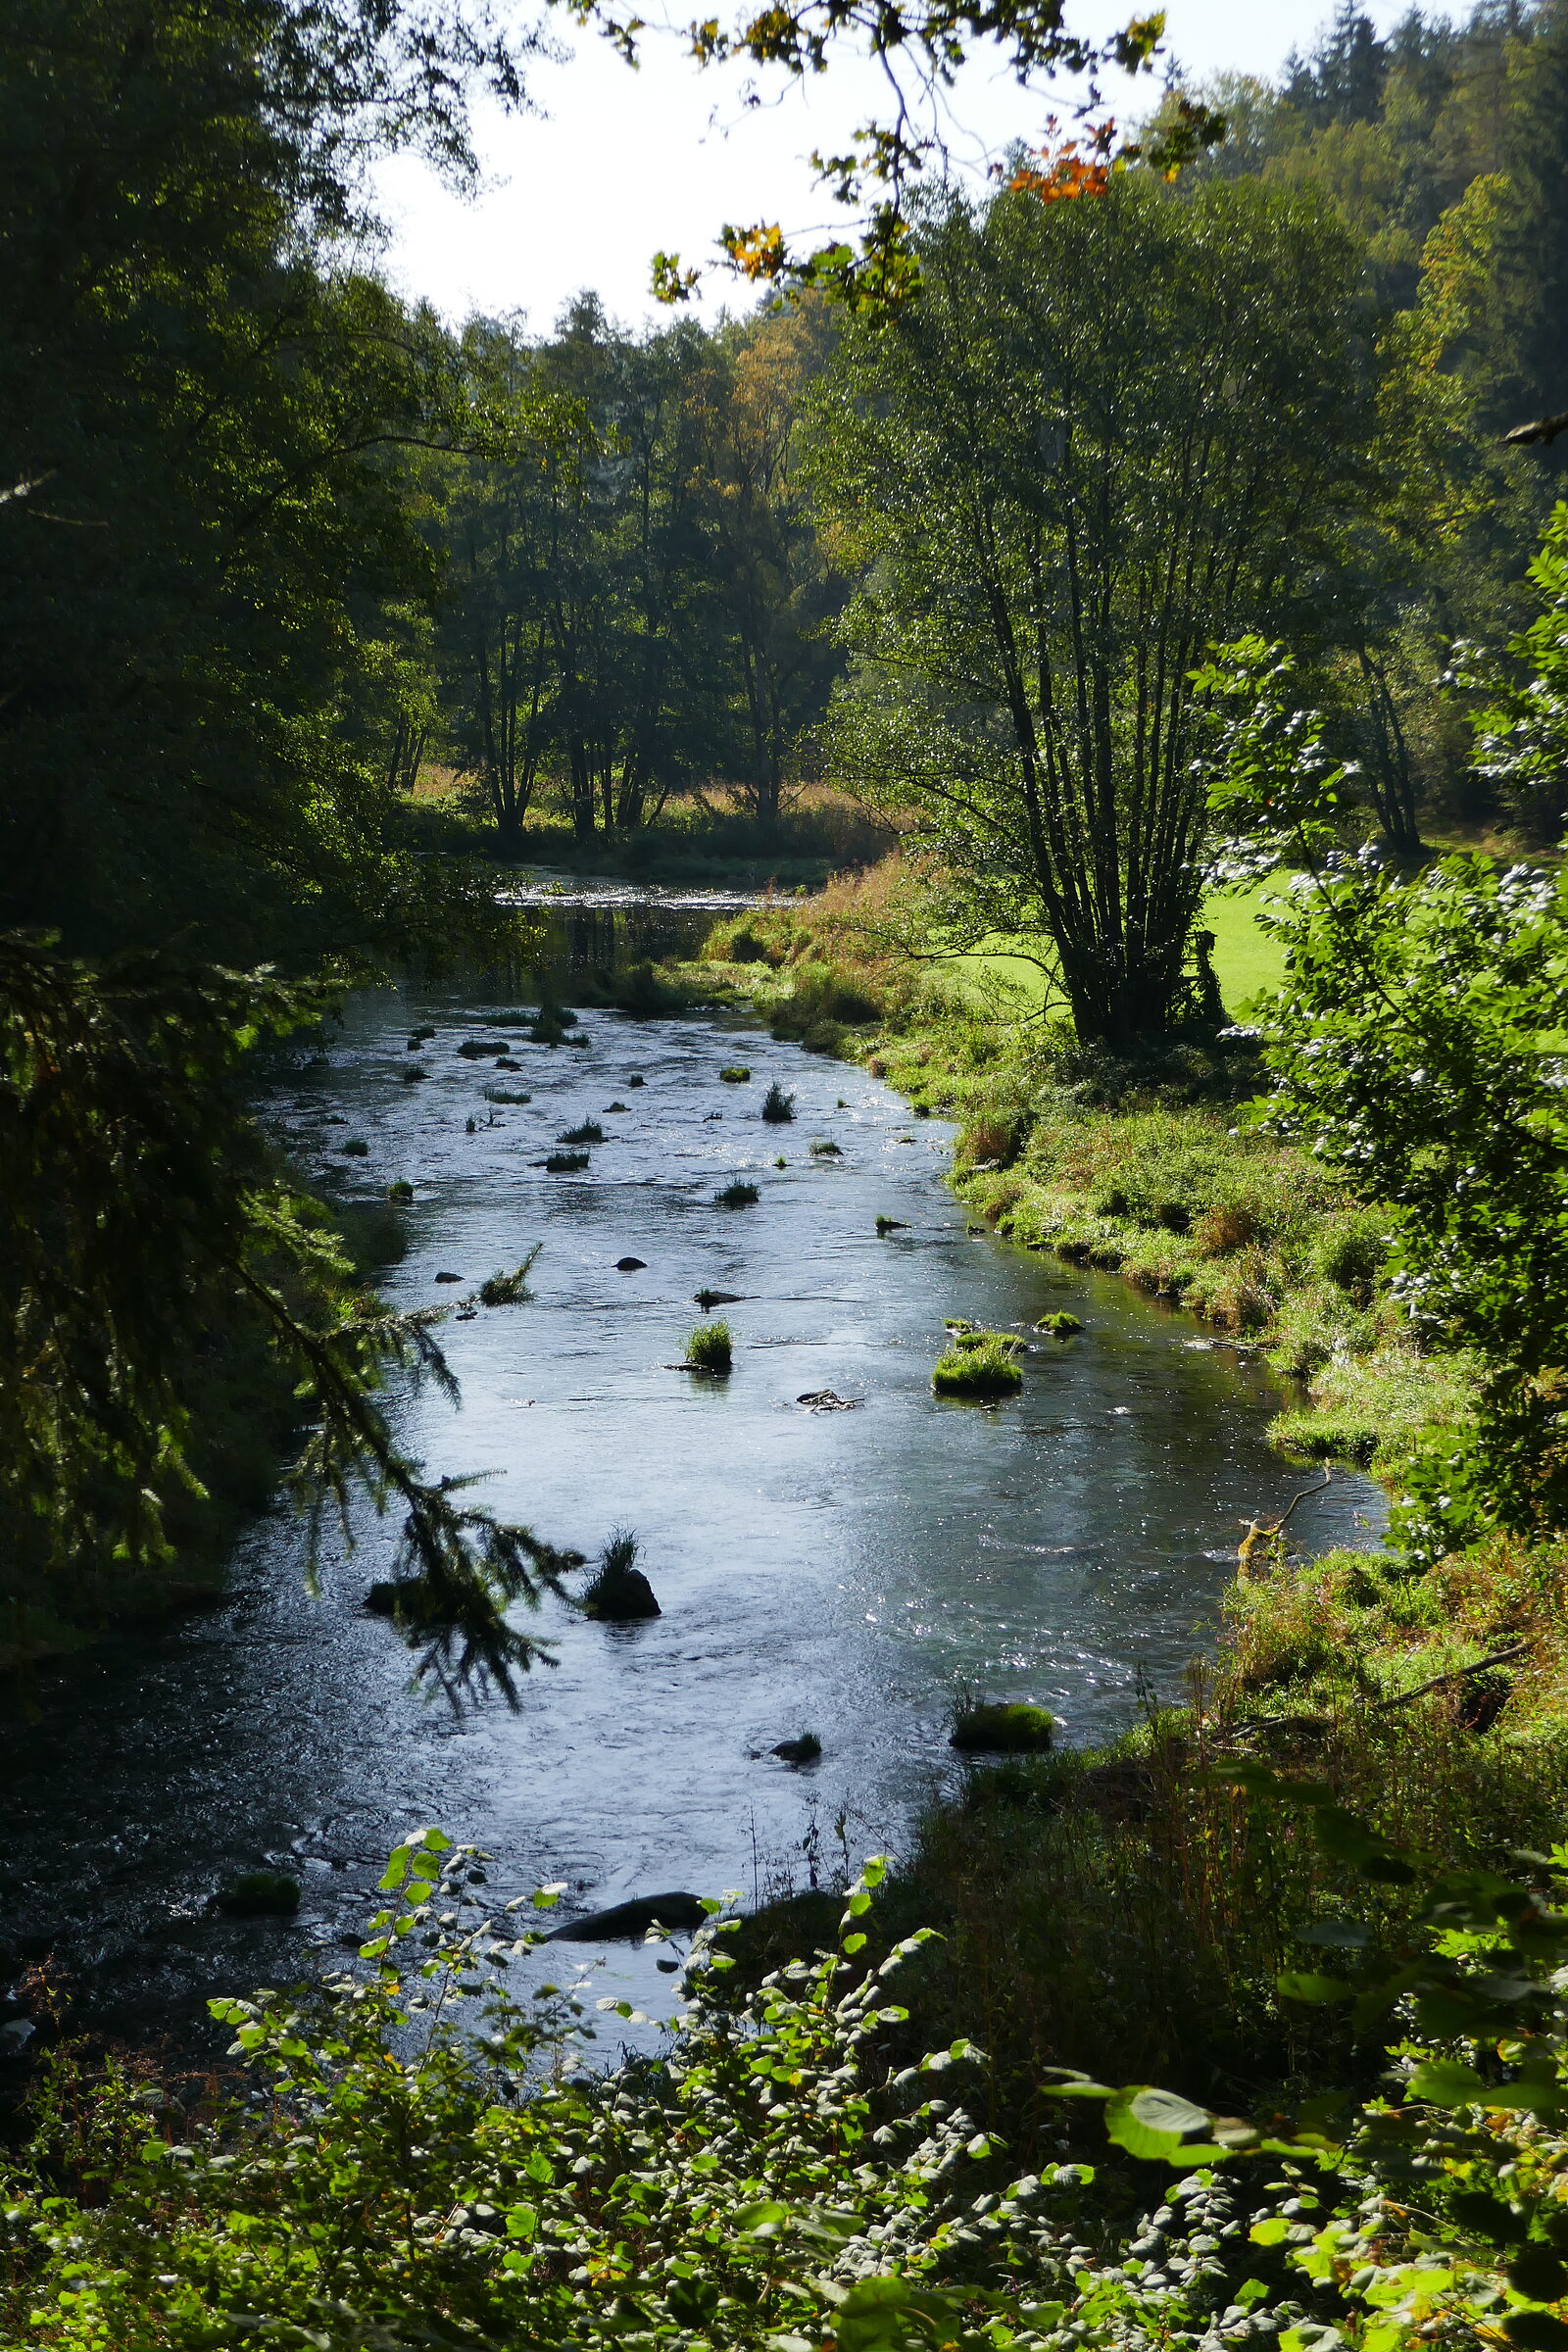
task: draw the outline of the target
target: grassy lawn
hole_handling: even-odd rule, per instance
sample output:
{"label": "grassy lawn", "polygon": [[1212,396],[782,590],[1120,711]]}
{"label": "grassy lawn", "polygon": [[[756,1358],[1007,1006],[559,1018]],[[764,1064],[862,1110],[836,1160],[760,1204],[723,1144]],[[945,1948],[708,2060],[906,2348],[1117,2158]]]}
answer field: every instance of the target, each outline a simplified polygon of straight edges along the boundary
{"label": "grassy lawn", "polygon": [[[1278,892],[1280,885],[1271,879],[1245,894],[1225,894],[1207,902],[1202,921],[1216,936],[1215,964],[1227,1008],[1234,1014],[1245,1015],[1260,992],[1274,986],[1283,974],[1283,953],[1278,943],[1256,925],[1256,909],[1264,897]],[[1028,1004],[1040,1004],[1046,994],[1046,975],[1024,956],[1007,950],[1027,943],[999,941],[995,949],[982,950],[955,958],[943,968],[982,995],[996,982],[1019,993]]]}

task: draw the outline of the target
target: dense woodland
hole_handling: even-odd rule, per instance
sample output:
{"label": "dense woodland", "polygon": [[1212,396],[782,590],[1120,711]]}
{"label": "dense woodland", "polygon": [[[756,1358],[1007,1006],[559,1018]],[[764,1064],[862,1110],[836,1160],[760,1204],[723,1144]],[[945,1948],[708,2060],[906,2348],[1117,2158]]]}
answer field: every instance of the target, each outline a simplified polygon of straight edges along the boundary
{"label": "dense woodland", "polygon": [[[627,329],[585,288],[561,318],[440,319],[378,275],[366,165],[399,145],[468,172],[467,93],[521,102],[539,35],[390,0],[13,0],[0,23],[0,1650],[13,1670],[168,1599],[286,1474],[318,1544],[364,1499],[398,1516],[419,1670],[459,1701],[505,1695],[537,1653],[523,1612],[579,1562],[409,1457],[386,1398],[445,1371],[435,1312],[391,1313],[361,1232],[307,1192],[250,1113],[269,1057],[367,980],[464,956],[543,997],[536,937],[497,886],[523,857],[637,871],[838,862],[855,824],[881,863],[715,932],[705,973],[813,1049],[854,1054],[963,1127],[954,1179],[977,1217],[1022,1244],[1120,1271],[1257,1346],[1310,1390],[1286,1438],[1376,1468],[1397,1501],[1389,1549],[1294,1570],[1275,1526],[1250,1530],[1219,1663],[1106,1758],[1012,1758],[926,1818],[905,1870],[697,1948],[692,2020],[666,2060],[584,2086],[560,2067],[568,2011],[495,2006],[481,2037],[441,2023],[505,1964],[516,1922],[464,1926],[483,1876],[432,1830],[399,1847],[355,1967],[315,1992],[220,2006],[273,2095],[172,2094],[154,2059],[56,2043],[10,2133],[0,2268],[7,2340],[37,2347],[416,2346],[1072,2347],[1568,2345],[1563,1943],[1568,1792],[1568,1156],[1560,1054],[1568,1004],[1568,0],[1499,0],[1379,32],[1349,0],[1278,80],[1164,90],[1134,136],[1089,121],[968,188],[876,129],[829,170],[862,205],[858,239],[795,257],[767,227],[729,232],[734,311],[704,325],[666,255],[667,324]],[[1017,74],[1151,60],[1160,21],[1079,42],[1053,10],[802,4],[696,32],[697,53],[815,72],[848,40],[931,78],[992,40]],[[1220,995],[1206,909],[1283,870],[1285,982],[1240,1030]],[[998,939],[1032,957],[1044,998],[967,997],[939,968]]]}

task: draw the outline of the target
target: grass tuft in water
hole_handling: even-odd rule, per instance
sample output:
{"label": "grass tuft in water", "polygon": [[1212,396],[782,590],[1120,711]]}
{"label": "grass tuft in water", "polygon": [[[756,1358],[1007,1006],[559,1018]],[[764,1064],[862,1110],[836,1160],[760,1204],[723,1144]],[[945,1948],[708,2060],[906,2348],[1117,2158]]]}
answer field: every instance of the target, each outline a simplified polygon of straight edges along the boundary
{"label": "grass tuft in water", "polygon": [[875,1231],[880,1238],[894,1232],[906,1229],[906,1222],[884,1214],[879,1214],[875,1221]]}
{"label": "grass tuft in water", "polygon": [[532,1099],[530,1093],[512,1091],[497,1087],[486,1087],[483,1091],[484,1100],[490,1103],[503,1106],[523,1106],[529,1104]]}
{"label": "grass tuft in water", "polygon": [[573,1173],[580,1172],[589,1166],[590,1154],[585,1151],[558,1151],[550,1153],[542,1164],[549,1173]]}
{"label": "grass tuft in water", "polygon": [[939,1396],[988,1398],[1013,1394],[1022,1387],[1022,1376],[1013,1355],[1020,1343],[1011,1334],[979,1331],[957,1333],[932,1370],[932,1389]]}
{"label": "grass tuft in water", "polygon": [[843,1158],[842,1148],[834,1141],[814,1141],[809,1148],[811,1156],[817,1158]]}
{"label": "grass tuft in water", "polygon": [[776,1080],[770,1082],[762,1102],[760,1115],[766,1123],[791,1123],[795,1118],[794,1096],[784,1091]]}
{"label": "grass tuft in water", "polygon": [[614,1530],[602,1552],[598,1569],[582,1594],[580,1604],[585,1615],[611,1622],[624,1622],[660,1616],[662,1611],[644,1573],[635,1565],[639,1546],[635,1536],[626,1529]]}
{"label": "grass tuft in water", "polygon": [[699,1325],[691,1333],[686,1341],[685,1363],[692,1370],[714,1375],[728,1374],[732,1370],[733,1347],[731,1329],[726,1321],[719,1320]]}
{"label": "grass tuft in water", "polygon": [[714,1205],[730,1209],[738,1209],[757,1204],[760,1200],[760,1189],[754,1184],[737,1179],[721,1190],[715,1198]]}
{"label": "grass tuft in water", "polygon": [[597,1121],[587,1121],[565,1131],[555,1140],[562,1145],[573,1146],[602,1144],[606,1140],[603,1128]]}

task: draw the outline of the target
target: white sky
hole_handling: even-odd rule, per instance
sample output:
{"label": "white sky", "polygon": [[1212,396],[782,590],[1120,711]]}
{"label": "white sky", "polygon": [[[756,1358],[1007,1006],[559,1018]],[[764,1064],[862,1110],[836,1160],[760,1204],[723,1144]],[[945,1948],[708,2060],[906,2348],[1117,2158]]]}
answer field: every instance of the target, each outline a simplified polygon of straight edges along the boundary
{"label": "white sky", "polygon": [[[459,197],[412,156],[389,159],[376,172],[375,198],[390,234],[381,266],[400,292],[428,299],[447,318],[522,313],[531,331],[546,332],[570,295],[586,285],[598,290],[612,315],[628,322],[668,316],[649,296],[650,259],[657,249],[677,250],[686,264],[710,262],[714,232],[725,221],[780,220],[787,231],[835,230],[848,219],[813,185],[808,155],[840,147],[859,122],[888,113],[872,69],[847,55],[811,84],[787,86],[777,103],[750,112],[740,104],[741,75],[697,69],[673,42],[647,35],[643,66],[632,72],[598,36],[573,32],[567,62],[535,66],[529,84],[542,113],[516,119],[483,106],[477,123],[485,179],[476,197]],[[1308,48],[1334,0],[1168,0],[1166,49],[1194,78],[1228,70],[1270,75],[1293,48]],[[977,66],[967,72],[956,97],[956,157],[970,161],[1017,136],[1037,143],[1049,102]],[[1148,7],[1148,0],[1081,0],[1067,14],[1072,28],[1107,30]],[[717,266],[707,271],[701,313],[750,307],[751,291]],[[1144,113],[1157,88],[1147,76],[1137,85],[1121,84],[1121,113]],[[1384,30],[1407,12],[1408,0],[1363,0]]]}

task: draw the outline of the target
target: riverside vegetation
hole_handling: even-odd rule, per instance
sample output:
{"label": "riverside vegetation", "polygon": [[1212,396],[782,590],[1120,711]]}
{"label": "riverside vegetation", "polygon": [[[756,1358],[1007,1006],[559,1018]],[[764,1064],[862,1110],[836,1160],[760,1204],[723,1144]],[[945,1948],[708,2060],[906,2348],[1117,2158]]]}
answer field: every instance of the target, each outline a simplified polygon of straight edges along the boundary
{"label": "riverside vegetation", "polygon": [[[803,257],[769,223],[725,232],[731,262],[768,296],[750,319],[625,336],[584,296],[545,339],[403,305],[365,263],[361,165],[379,144],[471,172],[467,85],[519,105],[538,45],[474,12],[283,0],[19,0],[0,26],[0,219],[7,281],[0,1116],[2,1634],[14,1659],[177,1588],[187,1529],[263,1477],[230,1425],[290,1442],[312,1525],[362,1488],[406,1518],[393,1620],[448,1689],[511,1683],[536,1651],[512,1615],[581,1562],[408,1458],[378,1392],[404,1374],[447,1380],[430,1314],[392,1318],[363,1284],[385,1236],[345,1242],[261,1141],[245,1092],[352,982],[461,945],[510,976],[537,945],[462,856],[569,841],[583,863],[723,854],[805,869],[901,836],[911,862],[733,925],[707,967],[813,1048],[866,1051],[924,1107],[960,1114],[959,1189],[996,1231],[1120,1270],[1271,1351],[1315,1391],[1296,1443],[1369,1457],[1400,1490],[1391,1551],[1295,1570],[1260,1530],[1218,1660],[1106,1755],[1008,1754],[925,1816],[907,1860],[699,1943],[686,2023],[660,2057],[587,2077],[568,2065],[575,1993],[484,2006],[518,1938],[479,1914],[482,1860],[414,1832],[352,1964],[308,1991],[220,2002],[239,2071],[200,2082],[56,2037],[7,2153],[0,2303],[8,2341],[78,2352],[648,2342],[781,2351],[1103,2344],[1565,2343],[1563,1529],[1568,1526],[1568,1203],[1560,1070],[1568,904],[1552,874],[1421,859],[1421,828],[1457,816],[1550,845],[1568,813],[1568,527],[1547,523],[1563,393],[1568,8],[1544,0],[1381,36],[1351,5],[1279,84],[1171,90],[1131,141],[1107,123],[1010,162],[983,200],[908,192],[915,103],[987,41],[1013,75],[1152,63],[1163,20],[1082,40],[1051,9],[793,5],[699,28],[698,55],[803,74],[863,40],[900,98],[824,174],[860,215],[853,236]],[[1286,988],[1254,1040],[1225,1037],[1199,912],[1215,853],[1233,879],[1295,862]],[[1073,1027],[1012,1024],[918,970],[995,937],[1033,943]],[[604,1606],[641,1576],[621,1536],[600,1563]],[[640,971],[610,1000],[648,1016],[673,1001]],[[530,1034],[559,1046],[573,1020],[547,993]]]}

